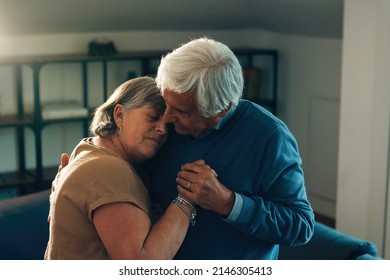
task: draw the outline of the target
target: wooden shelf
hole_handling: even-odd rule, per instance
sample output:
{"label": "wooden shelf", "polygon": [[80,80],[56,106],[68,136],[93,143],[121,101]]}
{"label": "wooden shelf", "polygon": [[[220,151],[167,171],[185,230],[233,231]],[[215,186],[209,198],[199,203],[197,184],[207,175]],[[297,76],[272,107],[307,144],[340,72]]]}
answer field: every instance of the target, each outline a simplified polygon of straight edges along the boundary
{"label": "wooden shelf", "polygon": [[32,125],[33,123],[33,116],[31,115],[26,115],[22,117],[21,116],[13,115],[3,115],[5,116],[0,116],[0,127],[10,127],[21,126]]}
{"label": "wooden shelf", "polygon": [[61,123],[77,122],[81,121],[90,120],[90,117],[88,116],[84,116],[86,117],[76,117],[62,118],[46,120],[42,120],[42,123],[46,125],[50,124]]}
{"label": "wooden shelf", "polygon": [[[43,180],[48,181],[52,181],[56,175],[58,170],[58,166],[49,166],[51,167],[46,167],[42,169],[43,171]],[[34,170],[29,170],[30,174],[34,177],[36,177],[36,171]]]}

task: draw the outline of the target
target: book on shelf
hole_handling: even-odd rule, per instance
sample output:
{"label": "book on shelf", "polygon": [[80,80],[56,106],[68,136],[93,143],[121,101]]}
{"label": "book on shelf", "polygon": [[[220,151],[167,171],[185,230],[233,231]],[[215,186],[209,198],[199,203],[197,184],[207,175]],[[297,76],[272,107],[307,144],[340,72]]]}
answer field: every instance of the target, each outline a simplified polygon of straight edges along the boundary
{"label": "book on shelf", "polygon": [[88,109],[84,107],[81,103],[73,101],[64,101],[60,102],[49,102],[42,104],[42,119],[46,120],[50,120],[67,118],[71,118],[84,117],[88,116]]}
{"label": "book on shelf", "polygon": [[262,70],[259,68],[244,68],[243,70],[244,82],[244,87],[243,98],[250,100],[255,101],[259,100],[261,96],[261,85]]}

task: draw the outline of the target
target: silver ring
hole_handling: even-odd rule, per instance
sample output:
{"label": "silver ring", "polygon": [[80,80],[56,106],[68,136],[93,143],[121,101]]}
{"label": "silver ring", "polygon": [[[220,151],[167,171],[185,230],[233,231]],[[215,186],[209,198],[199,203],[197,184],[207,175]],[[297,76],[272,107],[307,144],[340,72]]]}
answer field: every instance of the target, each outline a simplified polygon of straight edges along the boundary
{"label": "silver ring", "polygon": [[191,182],[189,182],[187,186],[187,188],[190,192],[191,191],[190,186],[191,188]]}

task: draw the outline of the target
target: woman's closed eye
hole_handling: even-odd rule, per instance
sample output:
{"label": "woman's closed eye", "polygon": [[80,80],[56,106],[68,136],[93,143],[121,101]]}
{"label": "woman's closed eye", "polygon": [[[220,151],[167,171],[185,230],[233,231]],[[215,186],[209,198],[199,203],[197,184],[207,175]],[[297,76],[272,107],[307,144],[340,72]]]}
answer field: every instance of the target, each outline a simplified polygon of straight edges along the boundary
{"label": "woman's closed eye", "polygon": [[149,113],[145,115],[147,116],[146,117],[149,121],[154,122],[159,121],[162,117],[163,116],[157,113]]}

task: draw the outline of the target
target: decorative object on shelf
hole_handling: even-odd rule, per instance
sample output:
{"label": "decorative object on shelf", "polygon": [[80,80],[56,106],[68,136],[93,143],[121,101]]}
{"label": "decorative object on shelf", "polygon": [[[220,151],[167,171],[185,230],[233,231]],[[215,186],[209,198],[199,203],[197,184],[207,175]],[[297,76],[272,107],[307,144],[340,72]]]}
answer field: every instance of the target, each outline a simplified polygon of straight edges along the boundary
{"label": "decorative object on shelf", "polygon": [[117,53],[117,50],[113,41],[111,41],[105,38],[101,38],[97,39],[93,39],[91,42],[90,40],[88,50],[89,55],[94,56],[105,56],[112,55]]}

